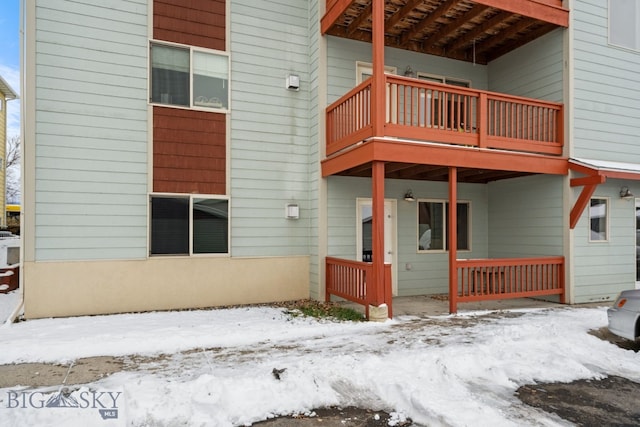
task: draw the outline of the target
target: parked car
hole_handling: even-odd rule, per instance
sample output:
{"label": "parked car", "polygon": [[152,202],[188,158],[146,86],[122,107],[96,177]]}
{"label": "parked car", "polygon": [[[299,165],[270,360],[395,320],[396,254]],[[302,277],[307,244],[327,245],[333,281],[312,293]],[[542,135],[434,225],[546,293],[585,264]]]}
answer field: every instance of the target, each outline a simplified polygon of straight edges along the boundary
{"label": "parked car", "polygon": [[630,340],[635,340],[640,337],[640,289],[624,291],[620,293],[613,306],[607,310],[608,320],[608,329],[614,334]]}

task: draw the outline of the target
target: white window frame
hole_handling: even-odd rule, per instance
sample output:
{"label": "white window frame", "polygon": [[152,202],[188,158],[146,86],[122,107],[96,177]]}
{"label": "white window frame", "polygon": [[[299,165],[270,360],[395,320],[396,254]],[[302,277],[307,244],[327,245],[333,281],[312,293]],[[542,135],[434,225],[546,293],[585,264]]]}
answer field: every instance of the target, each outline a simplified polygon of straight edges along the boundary
{"label": "white window frame", "polygon": [[434,82],[439,82],[439,83],[462,87],[471,88],[471,80],[462,79],[458,78],[454,78],[441,75],[434,74],[423,72],[417,72],[417,78]]}
{"label": "white window frame", "polygon": [[[588,207],[589,208],[588,219],[588,236],[589,242],[594,243],[604,243],[609,242],[610,238],[610,198],[608,197],[593,196],[590,199]],[[591,224],[592,218],[592,208],[591,204],[593,200],[603,200],[605,203],[604,222],[605,220],[605,239],[593,239],[593,236]]]}
{"label": "white window frame", "polygon": [[[373,75],[373,64],[365,62],[356,61],[356,85],[360,84],[364,81],[362,78],[363,74]],[[386,85],[385,99],[389,101],[391,106],[391,111],[389,107],[389,103],[387,103],[386,108],[386,123],[390,122],[391,118],[396,116],[395,113],[397,108],[396,106],[395,91],[393,94],[393,99],[389,99],[392,94],[389,84]],[[397,67],[384,65],[384,73],[396,75],[397,73]]]}
{"label": "white window frame", "polygon": [[[160,257],[224,257],[230,256],[231,234],[230,236],[231,226],[230,214],[231,208],[229,197],[225,196],[202,194],[165,193],[149,193],[148,198],[148,216],[149,220],[148,245],[148,256],[153,258]],[[189,254],[156,254],[152,253],[152,226],[153,221],[151,203],[152,198],[176,198],[189,199]],[[227,248],[226,252],[204,253],[193,253],[194,230],[193,211],[194,199],[199,199],[222,200],[227,201]]]}
{"label": "white window frame", "polygon": [[[446,207],[449,204],[449,200],[445,199],[426,198],[424,199],[418,199],[416,203],[416,245],[417,253],[448,253],[448,238],[447,227],[448,217]],[[438,203],[442,204],[443,230],[443,249],[420,249],[419,241],[420,241],[420,235],[419,224],[420,226],[419,205],[421,202],[432,203]],[[466,204],[468,212],[467,226],[468,240],[468,249],[457,249],[458,252],[472,252],[472,204],[470,200],[457,200],[457,204]]]}
{"label": "white window frame", "polygon": [[[360,61],[356,61],[356,85],[357,85],[363,82],[362,75],[364,74],[373,75],[373,65],[374,64]],[[384,70],[385,74],[397,75],[397,67],[385,65]]]}
{"label": "white window frame", "polygon": [[[637,52],[640,52],[640,0],[609,0],[608,5],[608,43],[612,46]],[[614,17],[612,11],[612,4],[620,7],[624,2],[635,3],[635,18],[630,10],[624,10],[617,16],[623,16],[626,18],[630,18],[630,21],[636,26],[628,29],[623,28],[629,22],[614,22]],[[633,45],[619,44],[621,43],[612,41],[612,29],[622,29],[635,33],[631,35],[633,39]]]}
{"label": "white window frame", "polygon": [[[149,104],[159,106],[171,108],[188,109],[202,111],[223,113],[227,113],[231,110],[230,71],[230,56],[228,52],[175,43],[151,39],[149,45],[149,54],[148,73],[149,77],[148,82],[148,96]],[[153,64],[153,57],[151,51],[153,45],[163,46],[189,50],[189,106],[175,104],[155,102],[152,99],[152,90],[153,80],[152,76]],[[197,105],[194,100],[193,87],[193,68],[193,58],[195,52],[227,57],[227,107],[221,107]]]}

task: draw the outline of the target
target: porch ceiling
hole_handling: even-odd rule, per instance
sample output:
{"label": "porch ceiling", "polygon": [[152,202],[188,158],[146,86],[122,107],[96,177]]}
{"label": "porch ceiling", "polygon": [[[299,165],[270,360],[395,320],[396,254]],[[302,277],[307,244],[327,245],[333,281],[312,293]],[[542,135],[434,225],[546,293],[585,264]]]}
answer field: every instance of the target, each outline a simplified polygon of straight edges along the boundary
{"label": "porch ceiling", "polygon": [[[390,179],[401,179],[435,181],[448,181],[449,168],[446,166],[441,166],[407,163],[389,162],[385,164],[385,178]],[[457,174],[458,182],[471,183],[480,183],[485,184],[489,182],[505,179],[514,178],[533,174],[526,172],[496,170],[459,167]],[[354,167],[334,175],[356,177],[371,177],[372,173],[371,169],[372,163],[371,162],[355,167]]]}
{"label": "porch ceiling", "polygon": [[[385,0],[385,45],[391,47],[471,62],[485,64],[557,28],[568,26],[568,10],[561,7],[562,0]],[[327,0],[327,11],[322,21],[323,33],[345,38],[370,42],[372,30],[372,0]]]}

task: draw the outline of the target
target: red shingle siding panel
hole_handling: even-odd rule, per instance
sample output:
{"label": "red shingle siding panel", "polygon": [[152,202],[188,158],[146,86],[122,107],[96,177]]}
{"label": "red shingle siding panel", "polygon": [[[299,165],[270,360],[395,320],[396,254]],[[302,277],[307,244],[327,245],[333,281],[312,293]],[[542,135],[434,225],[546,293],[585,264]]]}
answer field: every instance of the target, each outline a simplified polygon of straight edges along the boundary
{"label": "red shingle siding panel", "polygon": [[222,114],[162,107],[154,107],[153,112],[153,177],[153,192],[209,194],[226,194],[226,115]]}
{"label": "red shingle siding panel", "polygon": [[225,42],[226,33],[225,28],[226,21],[225,14],[225,0],[154,0],[154,28],[153,39],[162,40],[224,51],[226,47]]}

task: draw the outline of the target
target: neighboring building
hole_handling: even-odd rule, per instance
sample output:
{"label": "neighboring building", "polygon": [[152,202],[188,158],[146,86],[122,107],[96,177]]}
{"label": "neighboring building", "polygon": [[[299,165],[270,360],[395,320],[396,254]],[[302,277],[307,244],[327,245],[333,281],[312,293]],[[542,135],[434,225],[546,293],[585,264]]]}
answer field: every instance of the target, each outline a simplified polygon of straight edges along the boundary
{"label": "neighboring building", "polygon": [[[0,196],[0,207],[4,213],[6,209],[6,158],[7,136],[7,101],[13,100],[19,98],[15,92],[4,79],[0,75],[0,189],[2,189]],[[0,228],[6,228],[7,226],[6,214],[0,220]]]}
{"label": "neighboring building", "polygon": [[636,203],[622,188],[640,196],[640,38],[640,0],[623,2],[540,0],[353,0],[189,0],[82,0],[72,3],[25,0],[24,101],[23,286],[26,318],[217,306],[326,296],[326,291],[374,306],[391,303],[391,295],[449,294],[452,312],[459,301],[536,296],[576,303],[611,300],[620,290],[635,286]]}

